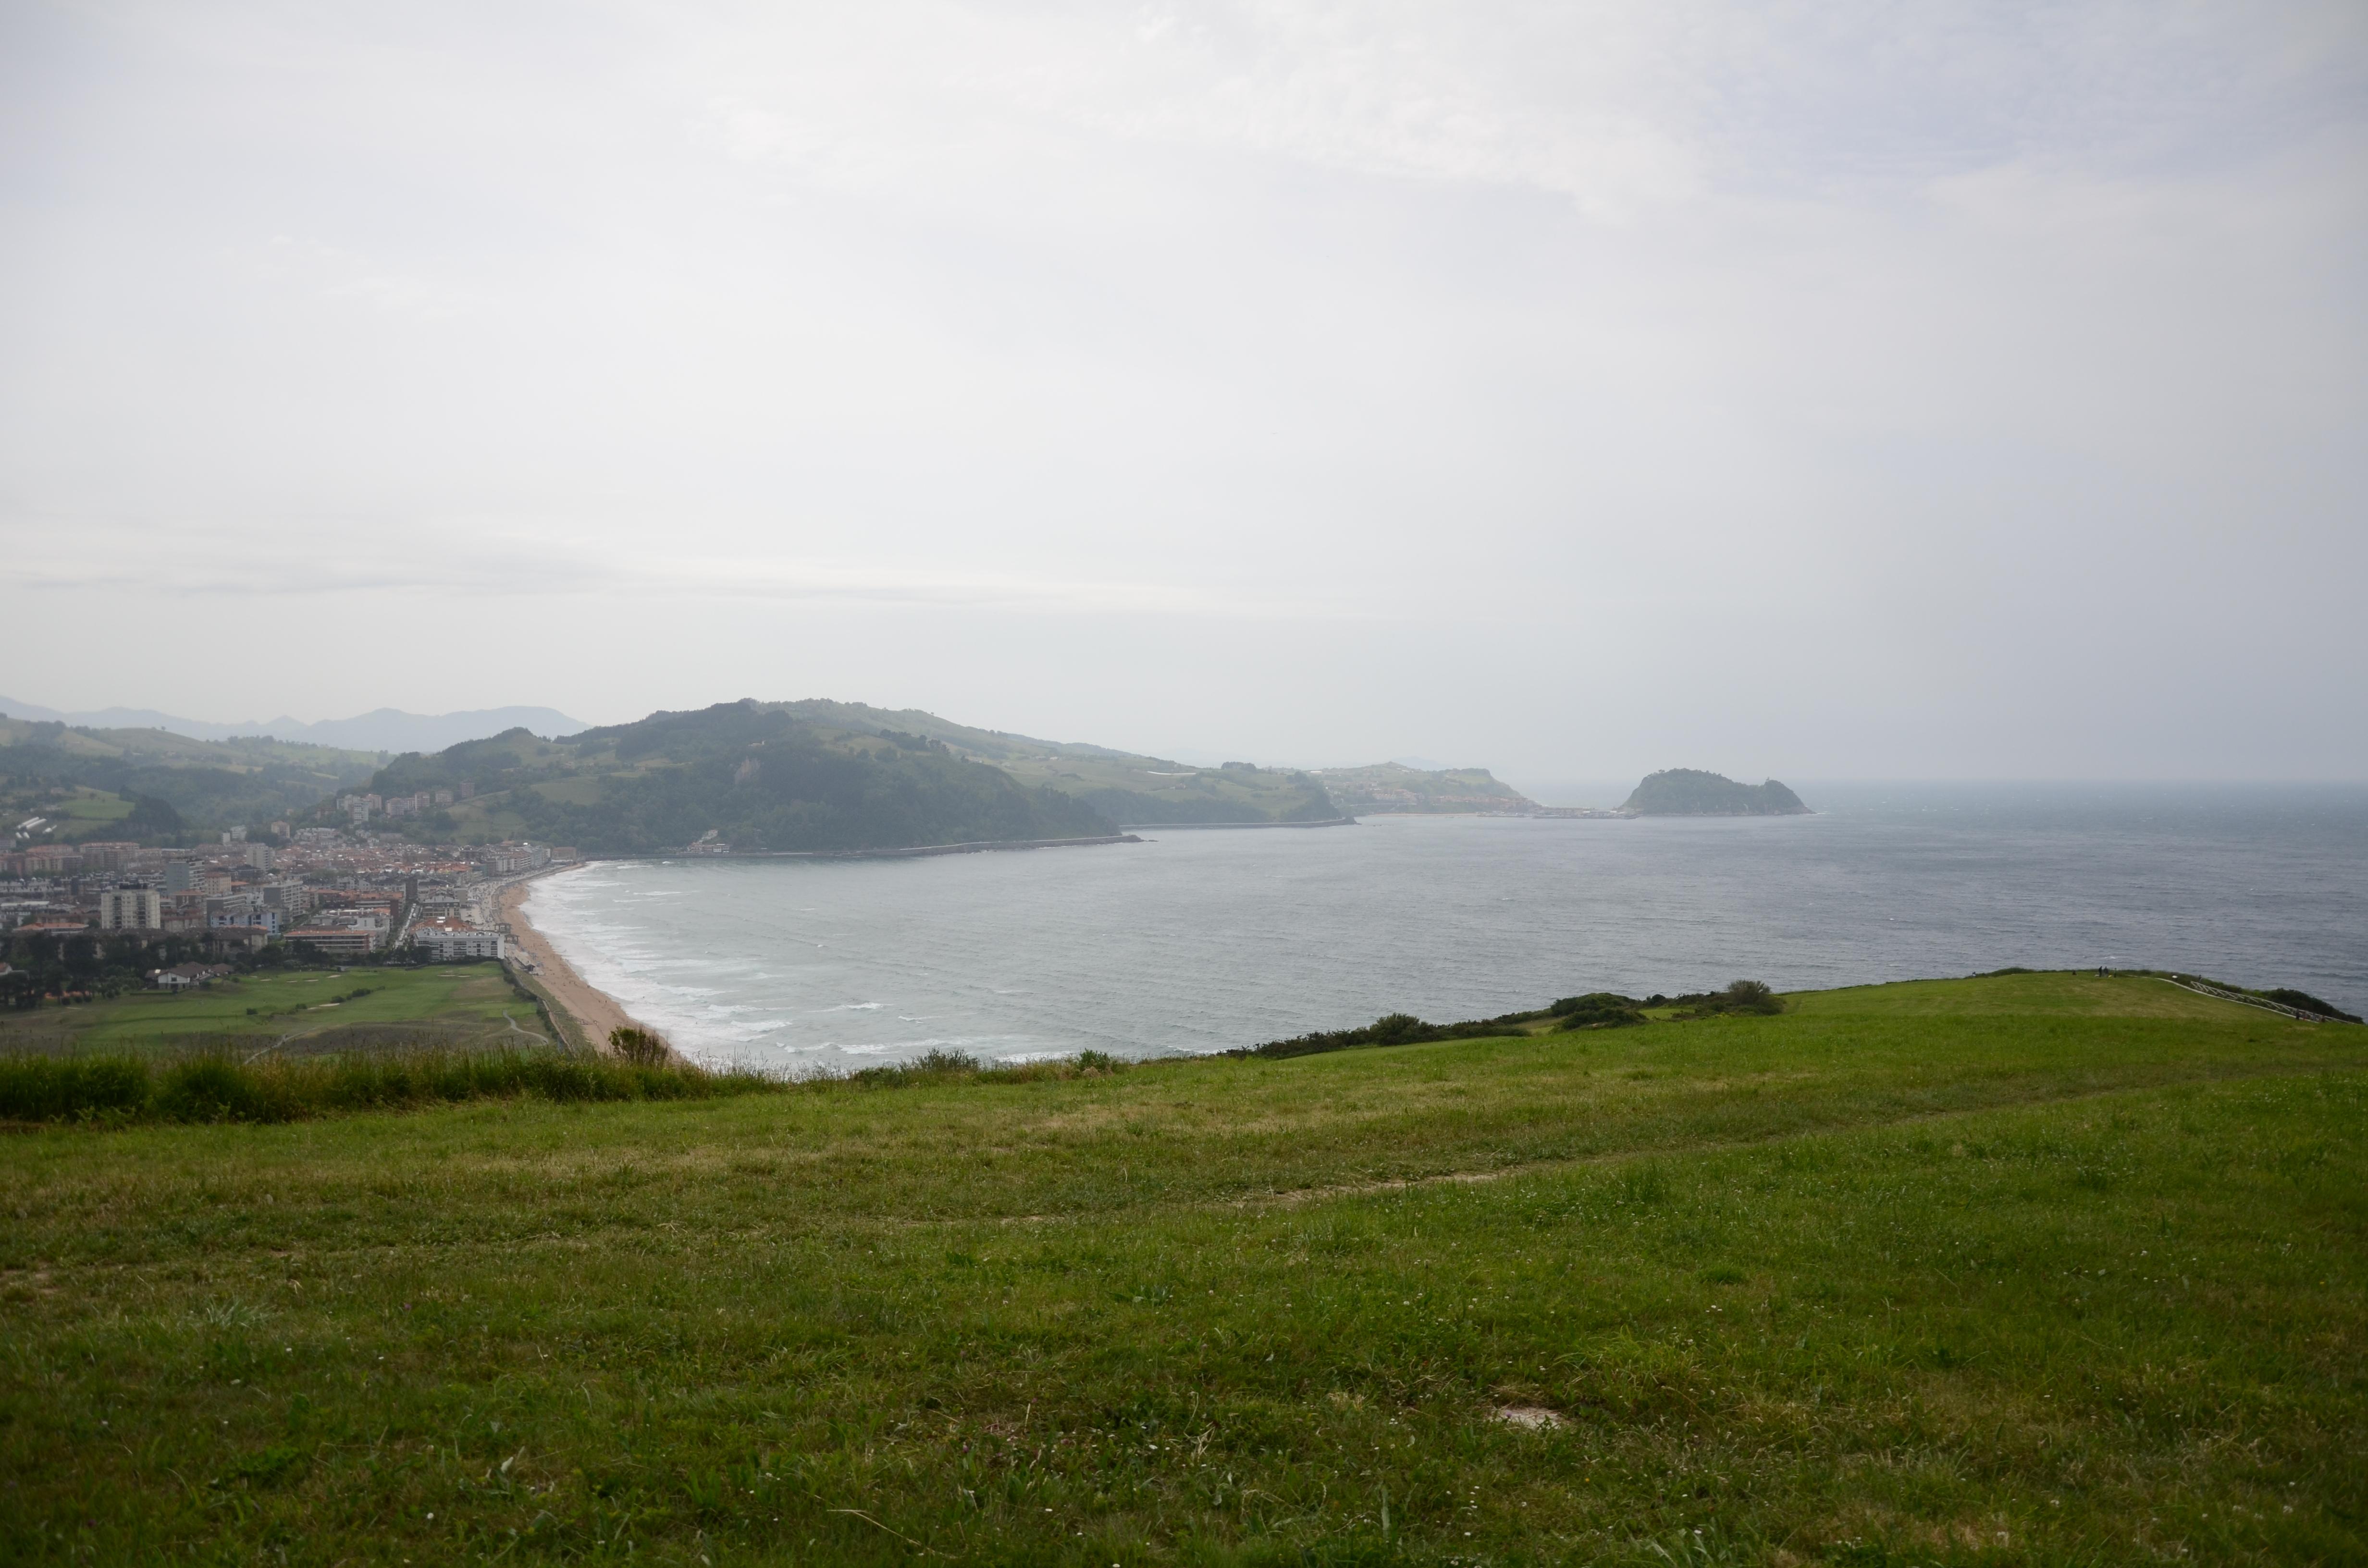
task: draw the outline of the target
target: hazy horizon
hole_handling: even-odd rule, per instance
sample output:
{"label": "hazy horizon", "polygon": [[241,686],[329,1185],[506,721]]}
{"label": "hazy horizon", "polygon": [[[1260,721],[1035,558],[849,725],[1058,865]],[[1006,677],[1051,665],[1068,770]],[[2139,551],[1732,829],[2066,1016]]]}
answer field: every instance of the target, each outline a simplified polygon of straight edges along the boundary
{"label": "hazy horizon", "polygon": [[[1576,777],[1500,767],[1482,757],[1455,762],[1411,756],[1312,760],[1297,755],[1247,756],[1239,752],[1154,746],[1129,749],[1203,767],[1215,767],[1227,761],[1252,761],[1266,767],[1331,770],[1371,767],[1391,762],[1429,770],[1486,768],[1541,805],[1617,805],[1646,774],[1665,768],[1702,766],[1695,759],[1663,760],[1625,772]],[[2143,788],[2368,788],[2368,779],[2250,777],[2169,777],[2146,778],[1990,775],[1928,776],[1811,773],[1781,780],[1801,790],[1944,789],[1953,786],[2050,789],[2125,786]],[[228,723],[117,706],[119,718],[188,720],[196,739],[217,738],[199,732],[235,729],[239,734],[265,734],[270,722]],[[101,728],[102,711],[62,711],[37,705],[0,700],[0,715],[23,718],[28,708],[40,707],[36,718],[54,718]],[[386,715],[413,722],[437,721],[467,715],[421,715],[383,708],[368,714],[295,722],[312,728],[328,728]],[[1725,772],[1740,782],[1757,783],[1776,776],[1765,770],[1738,766]],[[1036,736],[1030,738],[1070,744],[1109,744],[1089,735]],[[356,744],[310,734],[275,736],[326,745]],[[572,727],[546,726],[534,732],[553,739],[577,732]],[[507,714],[543,705],[507,704],[487,711]],[[961,723],[961,715],[938,714]],[[599,727],[583,721],[579,728]]]}
{"label": "hazy horizon", "polygon": [[24,0],[0,12],[0,690],[63,710],[134,707],[204,720],[545,705],[598,725],[747,696],[920,708],[967,724],[1170,756],[1340,767],[1416,754],[1536,780],[1603,780],[1689,765],[1752,779],[2368,779],[2368,10],[2335,3],[1775,8],[1717,2],[1325,7],[1262,0],[1093,9],[890,0],[852,13],[779,13],[747,5],[370,7]]}

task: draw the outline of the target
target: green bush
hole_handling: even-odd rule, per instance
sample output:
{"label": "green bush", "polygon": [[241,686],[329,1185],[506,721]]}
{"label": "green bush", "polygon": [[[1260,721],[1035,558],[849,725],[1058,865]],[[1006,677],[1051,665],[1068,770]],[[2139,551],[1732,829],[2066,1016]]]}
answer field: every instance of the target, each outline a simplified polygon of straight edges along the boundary
{"label": "green bush", "polygon": [[962,1051],[934,1049],[911,1061],[838,1074],[823,1074],[801,1081],[813,1086],[847,1085],[869,1088],[897,1088],[951,1084],[985,1084],[1012,1085],[1063,1081],[1121,1072],[1131,1064],[1107,1052],[1087,1049],[1076,1057],[1014,1062],[987,1062]]}
{"label": "green bush", "polygon": [[1736,980],[1722,991],[1675,998],[1675,1002],[1685,1009],[1679,1016],[1689,1017],[1702,1017],[1725,1014],[1775,1015],[1784,1011],[1783,1001],[1764,983],[1749,980]]}
{"label": "green bush", "polygon": [[686,1099],[779,1089],[782,1081],[746,1072],[713,1073],[673,1062],[654,1065],[550,1052],[425,1049],[332,1057],[244,1062],[216,1052],[157,1063],[136,1058],[0,1057],[0,1119],[26,1122],[90,1119],[193,1122],[275,1122],[339,1112],[400,1109],[482,1099],[537,1096],[560,1102]]}
{"label": "green bush", "polygon": [[1764,982],[1739,979],[1733,982],[1720,995],[1719,1011],[1774,1015],[1783,1012],[1783,1003]]}
{"label": "green bush", "polygon": [[1388,1014],[1363,1028],[1338,1031],[1321,1031],[1251,1047],[1230,1050],[1217,1054],[1237,1058],[1285,1059],[1343,1050],[1525,1034],[1521,1026],[1548,1015],[1533,1010],[1487,1018],[1443,1025],[1431,1024],[1407,1013]]}
{"label": "green bush", "polygon": [[615,1055],[626,1062],[642,1066],[660,1066],[671,1061],[673,1054],[670,1045],[657,1032],[633,1028],[619,1028],[611,1031],[609,1043]]}
{"label": "green bush", "polygon": [[845,1081],[874,1087],[898,1087],[926,1083],[975,1079],[994,1070],[985,1067],[976,1058],[961,1051],[933,1049],[919,1057],[905,1062],[862,1069],[845,1074]]}
{"label": "green bush", "polygon": [[53,1058],[42,1056],[0,1056],[0,1119],[17,1121],[57,1120],[96,1113],[131,1113],[144,1106],[150,1090],[148,1064],[137,1060],[108,1058]]}
{"label": "green bush", "polygon": [[2280,988],[2259,993],[2268,999],[2290,1007],[2336,1020],[2358,1024],[2362,1022],[2361,1017],[2347,1012],[2307,993],[2294,988]]}
{"label": "green bush", "polygon": [[1547,1012],[1557,1020],[1556,1029],[1563,1030],[1623,1027],[1644,1024],[1647,1021],[1635,1000],[1615,993],[1601,992],[1556,1000]]}
{"label": "green bush", "polygon": [[224,1056],[203,1056],[168,1063],[152,1085],[150,1099],[154,1114],[162,1119],[189,1122],[287,1120],[300,1113],[300,1102],[287,1074],[258,1073]]}

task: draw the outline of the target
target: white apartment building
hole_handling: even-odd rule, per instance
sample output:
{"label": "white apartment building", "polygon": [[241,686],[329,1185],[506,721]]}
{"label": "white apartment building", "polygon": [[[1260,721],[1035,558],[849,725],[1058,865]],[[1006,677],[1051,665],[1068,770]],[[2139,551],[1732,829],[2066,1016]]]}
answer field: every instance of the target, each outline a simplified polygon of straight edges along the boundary
{"label": "white apartment building", "polygon": [[99,895],[98,913],[100,928],[107,930],[160,930],[163,925],[162,896],[155,889],[128,888],[104,891]]}
{"label": "white apartment building", "polygon": [[499,932],[472,927],[453,920],[436,920],[416,923],[410,935],[413,945],[436,961],[451,961],[467,959],[502,959],[505,955],[505,940]]}

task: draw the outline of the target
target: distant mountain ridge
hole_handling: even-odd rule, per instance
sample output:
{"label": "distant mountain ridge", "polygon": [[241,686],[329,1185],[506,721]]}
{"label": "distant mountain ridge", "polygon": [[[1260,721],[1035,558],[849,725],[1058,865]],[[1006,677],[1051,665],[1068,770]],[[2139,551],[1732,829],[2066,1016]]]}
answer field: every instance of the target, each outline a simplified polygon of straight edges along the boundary
{"label": "distant mountain ridge", "polygon": [[1045,786],[1082,800],[1121,827],[1178,825],[1247,825],[1332,821],[1343,814],[1318,778],[1305,770],[1232,761],[1208,767],[1085,743],[1067,743],[962,725],[918,710],[883,710],[860,703],[807,699],[773,705],[813,722],[868,733],[907,732],[942,742],[957,756],[997,767],[1025,784]]}
{"label": "distant mountain ridge", "polygon": [[525,729],[393,760],[371,779],[370,792],[408,801],[447,791],[449,799],[387,824],[385,830],[433,842],[532,839],[566,844],[590,854],[686,853],[694,844],[738,852],[860,851],[989,841],[1047,840],[1110,835],[1123,824],[1264,824],[1336,820],[1339,814],[1321,785],[1306,773],[1233,763],[1205,769],[1083,744],[1055,742],[963,726],[917,710],[892,710],[822,699],[772,703],[747,699],[542,740]]}
{"label": "distant mountain ridge", "polygon": [[298,817],[337,790],[364,785],[379,764],[381,754],[258,738],[205,741],[156,728],[69,728],[61,722],[0,718],[0,818],[12,823],[29,817],[45,819],[38,831],[24,836],[50,843],[103,840],[177,844],[208,837],[222,827],[262,825],[275,819]]}
{"label": "distant mountain ridge", "polygon": [[307,722],[284,716],[267,722],[221,723],[191,720],[151,710],[114,708],[90,712],[65,712],[0,697],[0,716],[107,730],[159,730],[193,739],[213,741],[256,736],[351,750],[396,753],[436,750],[522,728],[544,736],[572,734],[591,727],[550,708],[518,706],[422,716],[387,707],[350,718]]}
{"label": "distant mountain ridge", "polygon": [[1814,814],[1793,791],[1771,778],[1758,786],[1748,786],[1709,771],[1676,767],[1646,775],[1621,809],[1638,815],[1770,815]]}
{"label": "distant mountain ridge", "polygon": [[[276,818],[444,844],[535,839],[600,854],[672,853],[727,846],[739,850],[870,850],[975,842],[1099,837],[1125,825],[1265,825],[1339,821],[1342,814],[1312,774],[1236,761],[1207,768],[1081,743],[1063,743],[957,724],[926,712],[818,699],[768,703],[749,699],[593,729],[548,709],[507,709],[442,716],[467,728],[521,714],[541,722],[431,748],[335,747],[306,740],[194,737],[159,724],[69,725],[75,717],[187,722],[128,710],[78,716],[0,699],[0,807],[45,817],[40,835],[61,841],[103,837],[176,844],[238,825],[259,831]],[[389,710],[387,714],[297,728],[334,733],[376,718],[422,722]],[[84,791],[70,812],[40,811],[62,787]],[[382,727],[366,738],[401,739]]]}
{"label": "distant mountain ridge", "polygon": [[[689,711],[660,711],[631,723],[594,728],[552,741],[523,729],[394,760],[371,778],[370,793],[410,800],[448,790],[450,798],[384,826],[427,843],[525,839],[568,845],[593,855],[645,855],[692,852],[853,852],[955,844],[1087,838],[1114,835],[1114,824],[1085,801],[959,755],[941,739],[893,726],[817,722],[813,705],[743,700]],[[324,804],[321,816],[335,821],[337,808]]]}

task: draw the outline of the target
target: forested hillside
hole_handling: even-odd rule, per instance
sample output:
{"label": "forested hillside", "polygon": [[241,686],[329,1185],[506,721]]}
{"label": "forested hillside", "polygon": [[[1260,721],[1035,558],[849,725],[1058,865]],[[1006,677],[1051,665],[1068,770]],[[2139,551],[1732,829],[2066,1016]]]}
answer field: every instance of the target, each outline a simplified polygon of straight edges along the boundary
{"label": "forested hillside", "polygon": [[1044,785],[1083,800],[1120,825],[1305,823],[1330,821],[1343,814],[1319,778],[1302,769],[1263,767],[1240,760],[1208,767],[1082,743],[1066,743],[963,726],[919,710],[882,710],[860,704],[809,700],[781,706],[814,722],[867,733],[908,732],[941,741],[959,756],[991,764],[1028,785]]}
{"label": "forested hillside", "polygon": [[372,754],[255,738],[209,742],[161,731],[72,728],[59,722],[0,719],[0,811],[10,825],[36,815],[48,819],[50,830],[37,835],[40,842],[65,843],[94,839],[170,845],[210,836],[222,828],[261,825],[311,812],[323,798],[367,780],[381,759]]}
{"label": "forested hillside", "polygon": [[527,838],[571,845],[587,853],[651,853],[679,849],[709,834],[739,850],[842,850],[992,840],[1092,836],[1137,824],[1320,822],[1340,814],[1319,781],[1308,773],[1232,763],[1209,769],[1095,746],[969,728],[928,713],[823,700],[768,703],[746,699],[546,740],[520,731],[390,763],[370,787],[385,797],[448,790],[469,798],[387,825],[427,842]]}
{"label": "forested hillside", "polygon": [[406,755],[379,772],[370,788],[386,797],[447,789],[468,798],[396,824],[423,841],[528,839],[566,844],[590,854],[661,854],[704,839],[739,850],[837,851],[970,842],[1084,837],[1113,833],[1110,822],[1083,801],[957,756],[942,742],[905,731],[867,732],[813,722],[788,705],[743,700],[542,741],[522,729],[428,756]]}

